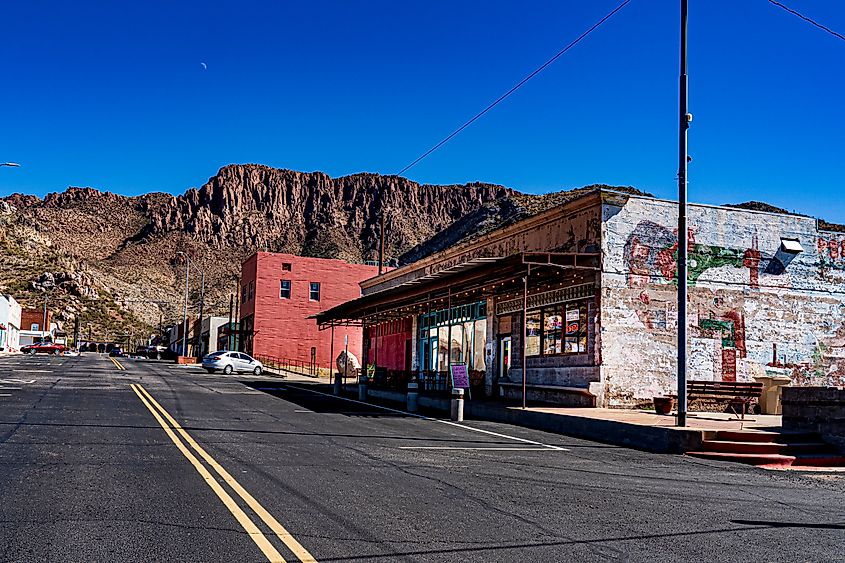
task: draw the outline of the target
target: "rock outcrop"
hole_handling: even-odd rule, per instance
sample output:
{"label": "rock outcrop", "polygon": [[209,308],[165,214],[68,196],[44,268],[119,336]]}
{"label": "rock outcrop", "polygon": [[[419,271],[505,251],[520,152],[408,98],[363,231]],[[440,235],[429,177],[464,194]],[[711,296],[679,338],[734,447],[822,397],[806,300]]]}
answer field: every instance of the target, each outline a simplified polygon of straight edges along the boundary
{"label": "rock outcrop", "polygon": [[259,165],[231,165],[223,168],[200,189],[190,189],[184,195],[172,198],[150,213],[150,223],[143,233],[145,237],[181,232],[214,248],[232,247],[281,251],[305,255],[342,258],[356,261],[376,259],[379,232],[378,225],[380,213],[384,210],[386,221],[386,255],[393,257],[428,238],[461,217],[485,204],[516,192],[501,186],[481,183],[441,186],[421,185],[401,177],[359,174],[334,179],[320,172],[307,173],[276,169]]}

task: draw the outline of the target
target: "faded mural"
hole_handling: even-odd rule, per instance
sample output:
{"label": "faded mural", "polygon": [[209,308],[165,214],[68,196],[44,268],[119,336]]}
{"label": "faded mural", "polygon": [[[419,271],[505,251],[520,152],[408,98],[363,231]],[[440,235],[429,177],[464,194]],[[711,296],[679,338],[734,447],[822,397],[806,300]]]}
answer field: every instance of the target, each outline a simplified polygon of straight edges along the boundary
{"label": "faded mural", "polygon": [[[767,374],[788,375],[796,385],[845,385],[845,326],[843,320],[845,293],[845,235],[818,232],[813,218],[704,206],[689,206],[689,380],[747,381]],[[603,255],[601,340],[605,404],[622,406],[675,390],[677,321],[676,280],[678,240],[676,229],[677,206],[670,202],[634,197],[620,199],[607,199],[603,206]],[[804,251],[796,253],[783,251],[782,239],[798,241]]]}

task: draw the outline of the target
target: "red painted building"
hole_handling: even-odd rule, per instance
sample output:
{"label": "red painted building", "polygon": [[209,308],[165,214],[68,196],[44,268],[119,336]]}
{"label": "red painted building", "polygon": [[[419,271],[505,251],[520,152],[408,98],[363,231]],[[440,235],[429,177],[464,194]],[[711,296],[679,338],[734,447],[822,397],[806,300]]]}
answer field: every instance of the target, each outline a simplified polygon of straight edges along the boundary
{"label": "red painted building", "polygon": [[[317,367],[326,368],[333,364],[331,340],[331,330],[320,330],[312,316],[340,304],[361,297],[359,282],[377,275],[377,266],[354,264],[341,260],[304,257],[287,254],[258,252],[242,263],[240,317],[242,332],[241,349],[256,356],[267,356],[316,363]],[[360,327],[335,327],[333,352],[335,357],[344,349],[344,337],[348,335],[349,351],[361,360],[362,331]]]}

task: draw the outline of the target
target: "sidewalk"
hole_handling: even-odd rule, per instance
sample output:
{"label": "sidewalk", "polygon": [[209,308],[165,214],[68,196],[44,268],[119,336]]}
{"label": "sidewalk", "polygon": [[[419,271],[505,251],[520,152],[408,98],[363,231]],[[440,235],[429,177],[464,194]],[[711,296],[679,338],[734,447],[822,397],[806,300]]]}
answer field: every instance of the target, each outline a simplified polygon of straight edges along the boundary
{"label": "sidewalk", "polygon": [[[689,413],[687,428],[676,427],[676,417],[658,415],[653,412],[635,410],[588,408],[570,408],[547,406],[533,406],[526,409],[499,401],[477,400],[466,400],[464,410],[466,420],[484,420],[504,423],[658,453],[681,453],[700,449],[703,440],[712,438],[719,430],[780,430],[781,417],[773,415],[747,415],[744,421],[726,413]],[[406,394],[395,391],[370,389],[367,394],[373,403],[386,403],[395,408],[405,408]],[[450,398],[419,395],[418,402],[420,409],[443,413],[450,412]],[[324,392],[332,393],[332,386],[312,378],[296,380],[287,379],[288,383],[318,388]],[[357,385],[346,385],[344,396],[358,399]]]}

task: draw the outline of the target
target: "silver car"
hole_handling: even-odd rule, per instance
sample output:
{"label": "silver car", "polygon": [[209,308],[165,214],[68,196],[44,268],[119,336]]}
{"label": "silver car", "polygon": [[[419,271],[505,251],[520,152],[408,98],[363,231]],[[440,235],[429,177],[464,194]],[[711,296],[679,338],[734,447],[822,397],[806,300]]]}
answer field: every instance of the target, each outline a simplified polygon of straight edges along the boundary
{"label": "silver car", "polygon": [[202,360],[202,366],[210,373],[221,371],[225,374],[230,374],[234,372],[250,372],[256,375],[260,375],[263,371],[263,364],[245,353],[232,351],[218,351],[206,355]]}

